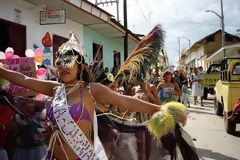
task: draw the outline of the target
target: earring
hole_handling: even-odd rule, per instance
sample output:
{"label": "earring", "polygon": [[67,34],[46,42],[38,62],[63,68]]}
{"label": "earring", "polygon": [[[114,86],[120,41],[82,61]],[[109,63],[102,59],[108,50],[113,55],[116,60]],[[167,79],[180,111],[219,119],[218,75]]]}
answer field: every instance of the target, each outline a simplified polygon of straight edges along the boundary
{"label": "earring", "polygon": [[79,75],[79,80],[82,81],[82,72],[80,72]]}
{"label": "earring", "polygon": [[57,78],[56,78],[58,82],[62,83],[62,81],[60,77],[59,68],[58,70],[57,68],[56,73]]}

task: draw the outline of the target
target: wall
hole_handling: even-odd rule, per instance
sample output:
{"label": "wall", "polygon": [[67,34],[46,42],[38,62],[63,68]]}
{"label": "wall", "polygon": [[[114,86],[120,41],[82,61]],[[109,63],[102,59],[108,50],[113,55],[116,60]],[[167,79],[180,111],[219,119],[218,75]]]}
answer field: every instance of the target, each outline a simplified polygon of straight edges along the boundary
{"label": "wall", "polygon": [[113,40],[107,38],[91,29],[87,27],[84,27],[83,30],[84,35],[83,36],[84,42],[84,46],[86,51],[89,56],[90,63],[93,59],[93,46],[92,48],[93,43],[96,43],[103,46],[103,58],[104,64],[103,62],[104,67],[108,67],[111,71],[111,69],[113,66],[113,52],[114,50],[120,52],[121,54],[121,64],[123,63],[124,55],[124,49],[122,45],[113,41]]}
{"label": "wall", "polygon": [[21,11],[21,22],[19,22],[23,25],[26,25],[27,31],[26,30],[27,36],[27,44],[26,48],[34,49],[33,48],[33,43],[35,43],[41,48],[43,47],[41,41],[46,32],[48,32],[51,34],[55,34],[64,37],[69,38],[69,34],[72,30],[76,35],[80,42],[84,41],[83,40],[83,26],[80,24],[75,22],[68,19],[66,20],[66,24],[41,25],[40,26],[39,14],[40,16],[40,11],[43,10],[43,6],[35,6],[27,2],[19,0],[11,0],[5,1],[1,0],[0,11],[0,18],[13,22],[15,22],[15,14],[14,9],[17,9]]}

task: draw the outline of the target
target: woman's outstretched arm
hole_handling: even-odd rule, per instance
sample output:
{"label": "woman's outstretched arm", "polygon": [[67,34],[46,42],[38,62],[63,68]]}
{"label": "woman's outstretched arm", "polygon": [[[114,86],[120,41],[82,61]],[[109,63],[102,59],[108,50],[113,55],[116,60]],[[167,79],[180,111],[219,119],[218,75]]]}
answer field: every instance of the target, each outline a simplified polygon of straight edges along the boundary
{"label": "woman's outstretched arm", "polygon": [[51,96],[53,95],[53,88],[58,85],[59,85],[59,83],[54,81],[49,81],[41,80],[34,78],[29,77],[22,74],[18,72],[3,68],[0,64],[0,77],[5,79],[9,81],[14,84],[27,88],[31,89],[35,91],[46,95]]}
{"label": "woman's outstretched arm", "polygon": [[141,112],[148,113],[152,114],[160,110],[160,106],[146,102],[136,98],[130,97],[132,96],[127,96],[116,93],[112,91],[108,88],[98,83],[91,83],[91,84],[90,88],[93,96],[96,102],[102,104],[112,104],[113,106],[117,106],[118,108],[127,110],[131,112]]}

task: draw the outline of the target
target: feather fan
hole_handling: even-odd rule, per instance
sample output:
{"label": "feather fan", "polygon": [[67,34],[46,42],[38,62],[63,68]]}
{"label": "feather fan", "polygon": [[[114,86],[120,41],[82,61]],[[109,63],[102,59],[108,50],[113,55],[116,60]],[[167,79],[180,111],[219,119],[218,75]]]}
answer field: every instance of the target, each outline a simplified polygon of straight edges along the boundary
{"label": "feather fan", "polygon": [[162,51],[164,43],[165,33],[162,29],[160,25],[156,25],[150,33],[142,39],[138,45],[126,60],[125,62],[120,68],[115,78],[117,79],[117,78],[121,77],[125,80],[130,82],[136,78],[141,81],[142,81],[146,78],[146,74],[150,68],[152,64],[156,63],[159,59],[160,53]]}
{"label": "feather fan", "polygon": [[155,113],[150,119],[148,123],[147,127],[150,133],[158,140],[163,136],[172,131],[176,128],[175,127],[176,122],[178,122],[180,118],[184,118],[182,116],[186,115],[186,107],[182,104],[178,102],[173,101],[171,102],[164,104],[166,105],[161,106],[161,110],[160,111]]}

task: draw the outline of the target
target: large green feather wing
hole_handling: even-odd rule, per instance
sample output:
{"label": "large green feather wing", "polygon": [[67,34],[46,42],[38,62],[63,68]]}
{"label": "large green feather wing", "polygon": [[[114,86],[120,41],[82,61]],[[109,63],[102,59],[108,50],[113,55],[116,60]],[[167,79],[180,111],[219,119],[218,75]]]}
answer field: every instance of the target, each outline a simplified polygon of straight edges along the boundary
{"label": "large green feather wing", "polygon": [[152,30],[149,34],[142,39],[138,45],[125,61],[125,62],[120,68],[115,78],[123,77],[125,79],[123,80],[131,81],[137,78],[138,80],[142,81],[146,78],[146,74],[150,68],[153,64],[158,62],[160,54],[163,50],[164,43],[165,33],[162,29],[162,28],[158,23]]}

